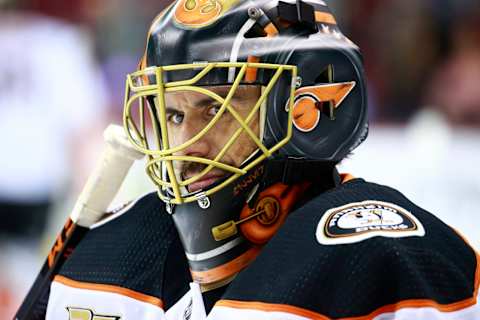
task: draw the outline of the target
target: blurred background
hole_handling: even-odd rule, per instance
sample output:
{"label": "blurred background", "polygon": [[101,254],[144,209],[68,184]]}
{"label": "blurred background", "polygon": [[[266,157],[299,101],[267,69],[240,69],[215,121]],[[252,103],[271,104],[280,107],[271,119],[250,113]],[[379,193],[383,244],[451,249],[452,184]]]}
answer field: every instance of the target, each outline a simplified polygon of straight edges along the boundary
{"label": "blurred background", "polygon": [[[0,319],[11,318],[33,281],[56,235],[63,224],[101,149],[103,128],[110,122],[121,123],[125,74],[134,70],[143,51],[149,23],[168,2],[160,0],[75,0],[0,0],[0,133],[3,149],[0,159]],[[397,188],[420,206],[432,212],[465,235],[476,249],[480,249],[480,228],[478,224],[480,201],[480,2],[476,0],[360,0],[329,0],[342,29],[363,51],[369,88],[371,130],[369,138],[351,157],[342,163],[341,169],[363,178]],[[119,204],[153,188],[142,173],[143,165],[139,164],[131,173],[115,202]]]}

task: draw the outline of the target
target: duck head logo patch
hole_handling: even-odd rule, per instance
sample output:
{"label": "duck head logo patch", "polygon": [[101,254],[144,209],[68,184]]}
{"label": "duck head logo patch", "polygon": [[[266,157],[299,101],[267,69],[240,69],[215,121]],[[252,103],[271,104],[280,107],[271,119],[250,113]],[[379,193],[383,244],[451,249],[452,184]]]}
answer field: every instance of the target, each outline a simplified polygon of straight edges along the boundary
{"label": "duck head logo patch", "polygon": [[359,242],[369,238],[378,236],[396,238],[415,236],[425,236],[425,231],[423,226],[417,218],[411,213],[405,209],[391,203],[372,200],[349,204],[328,210],[322,217],[317,227],[316,233],[316,237],[319,243],[326,245],[345,244]]}

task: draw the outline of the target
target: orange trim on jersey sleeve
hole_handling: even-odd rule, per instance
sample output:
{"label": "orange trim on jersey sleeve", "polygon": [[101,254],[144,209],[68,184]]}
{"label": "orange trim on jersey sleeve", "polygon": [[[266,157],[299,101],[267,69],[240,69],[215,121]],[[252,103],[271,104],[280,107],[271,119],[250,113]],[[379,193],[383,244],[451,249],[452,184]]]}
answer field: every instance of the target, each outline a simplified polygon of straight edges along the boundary
{"label": "orange trim on jersey sleeve", "polygon": [[[463,310],[476,304],[480,285],[480,256],[477,252],[476,256],[477,264],[475,277],[474,292],[472,297],[458,302],[444,305],[440,304],[435,301],[426,299],[418,299],[406,300],[393,304],[384,306],[377,309],[368,315],[356,317],[339,318],[336,320],[370,320],[382,314],[395,312],[401,309],[408,308],[426,308],[430,307],[442,312],[453,312]],[[260,302],[237,301],[231,300],[220,300],[214,305],[238,309],[245,309],[269,312],[284,312],[304,317],[315,320],[333,320],[329,317],[309,310],[289,305],[281,304],[272,304]]]}
{"label": "orange trim on jersey sleeve", "polygon": [[119,294],[136,300],[154,305],[159,307],[163,309],[164,304],[162,300],[156,297],[151,296],[134,291],[130,289],[125,288],[113,285],[100,284],[84,282],[75,281],[60,275],[56,275],[53,281],[57,282],[70,287],[81,289],[85,289]]}
{"label": "orange trim on jersey sleeve", "polygon": [[333,15],[329,13],[317,11],[315,11],[315,21],[319,23],[325,23],[332,24],[336,25],[337,23]]}
{"label": "orange trim on jersey sleeve", "polygon": [[262,311],[269,312],[282,312],[317,320],[328,320],[331,319],[327,317],[312,311],[301,308],[283,304],[272,304],[260,302],[234,301],[235,300],[219,300],[214,307],[227,307],[237,309],[245,309]]}

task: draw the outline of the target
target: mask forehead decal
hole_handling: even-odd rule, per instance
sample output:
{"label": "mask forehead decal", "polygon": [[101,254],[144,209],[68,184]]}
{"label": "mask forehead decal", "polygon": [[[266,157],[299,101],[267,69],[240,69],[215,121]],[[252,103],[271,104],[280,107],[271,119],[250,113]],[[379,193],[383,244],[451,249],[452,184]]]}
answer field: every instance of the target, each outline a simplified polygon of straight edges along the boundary
{"label": "mask forehead decal", "polygon": [[180,0],[177,4],[174,14],[175,21],[180,25],[191,28],[198,28],[207,26],[213,23],[229,9],[239,1],[237,0]]}

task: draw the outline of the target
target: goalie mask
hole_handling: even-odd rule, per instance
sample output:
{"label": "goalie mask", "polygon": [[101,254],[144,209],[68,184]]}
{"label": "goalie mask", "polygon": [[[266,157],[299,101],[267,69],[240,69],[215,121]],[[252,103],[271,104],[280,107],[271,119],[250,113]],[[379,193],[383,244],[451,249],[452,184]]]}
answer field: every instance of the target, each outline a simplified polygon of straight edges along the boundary
{"label": "goalie mask", "polygon": [[158,194],[172,214],[186,252],[195,281],[202,283],[221,282],[248,264],[257,254],[260,246],[268,240],[284,220],[286,215],[309,184],[323,184],[330,186],[335,165],[364,140],[367,134],[366,99],[362,62],[358,48],[340,32],[334,18],[323,1],[303,1],[180,0],[170,6],[154,20],[149,33],[145,52],[139,70],[127,76],[124,123],[129,138],[136,148],[148,156],[147,173],[159,188]]}

